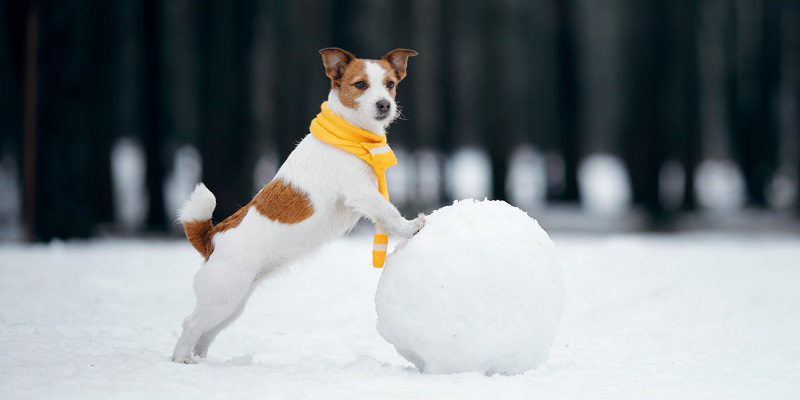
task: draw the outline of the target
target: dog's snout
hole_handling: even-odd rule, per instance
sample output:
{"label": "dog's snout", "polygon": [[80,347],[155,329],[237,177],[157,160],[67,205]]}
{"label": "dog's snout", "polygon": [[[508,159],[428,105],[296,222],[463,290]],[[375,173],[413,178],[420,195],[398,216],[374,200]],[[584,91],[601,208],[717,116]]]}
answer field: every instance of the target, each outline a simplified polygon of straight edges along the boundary
{"label": "dog's snout", "polygon": [[386,112],[390,111],[391,105],[389,101],[384,99],[377,101],[376,106],[378,111],[382,113],[386,113]]}

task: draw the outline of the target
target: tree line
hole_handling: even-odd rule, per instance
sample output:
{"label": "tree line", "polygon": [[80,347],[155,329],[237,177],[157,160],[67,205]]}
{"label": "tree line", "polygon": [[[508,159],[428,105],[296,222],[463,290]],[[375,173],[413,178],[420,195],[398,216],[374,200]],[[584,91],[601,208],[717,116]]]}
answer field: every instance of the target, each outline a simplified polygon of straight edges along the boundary
{"label": "tree line", "polygon": [[[23,217],[31,239],[93,236],[99,225],[113,223],[110,164],[111,147],[118,137],[136,137],[145,149],[148,202],[147,231],[166,231],[171,223],[164,210],[164,181],[177,148],[187,143],[196,147],[202,156],[203,179],[218,197],[217,217],[229,216],[252,195],[252,171],[259,157],[268,151],[282,161],[304,135],[328,88],[317,49],[339,46],[361,57],[374,58],[397,46],[415,49],[421,54],[410,61],[409,76],[400,86],[399,100],[406,118],[391,129],[391,143],[410,150],[429,149],[444,157],[464,146],[478,146],[487,150],[491,166],[491,198],[505,199],[510,153],[524,143],[559,156],[563,163],[563,181],[548,188],[550,202],[576,202],[581,197],[576,173],[581,158],[598,151],[621,156],[629,171],[634,204],[645,209],[652,226],[667,223],[677,214],[696,210],[693,173],[685,174],[683,198],[678,208],[666,208],[659,197],[659,174],[665,163],[675,159],[690,173],[706,158],[734,159],[743,172],[749,207],[768,208],[767,188],[778,172],[800,179],[800,3],[792,0],[548,0],[536,1],[378,0],[290,1],[135,0],[7,1],[0,8],[0,151],[17,155],[23,192]],[[451,200],[444,189],[436,195],[438,204]]]}

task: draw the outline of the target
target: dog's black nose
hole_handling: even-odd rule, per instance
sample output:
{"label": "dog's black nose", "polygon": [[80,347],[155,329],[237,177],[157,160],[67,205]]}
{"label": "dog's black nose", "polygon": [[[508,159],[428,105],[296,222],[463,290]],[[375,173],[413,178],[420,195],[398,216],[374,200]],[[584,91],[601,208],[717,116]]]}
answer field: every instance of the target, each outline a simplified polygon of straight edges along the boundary
{"label": "dog's black nose", "polygon": [[386,113],[390,111],[391,105],[389,101],[384,99],[380,100],[376,103],[377,110],[381,113]]}

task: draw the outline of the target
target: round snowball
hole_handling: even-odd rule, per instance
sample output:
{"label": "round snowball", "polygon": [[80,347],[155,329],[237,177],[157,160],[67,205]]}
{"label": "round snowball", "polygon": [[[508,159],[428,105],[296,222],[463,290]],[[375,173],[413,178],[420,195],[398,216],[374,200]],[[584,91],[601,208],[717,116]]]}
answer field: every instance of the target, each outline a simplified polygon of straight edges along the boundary
{"label": "round snowball", "polygon": [[502,201],[486,201],[464,200],[438,210],[427,217],[425,226],[416,236],[399,246],[388,258],[376,292],[377,327],[379,334],[397,349],[398,353],[426,373],[455,373],[476,371],[488,374],[518,374],[534,368],[547,360],[563,312],[564,290],[561,268],[554,244],[538,223],[524,212]]}

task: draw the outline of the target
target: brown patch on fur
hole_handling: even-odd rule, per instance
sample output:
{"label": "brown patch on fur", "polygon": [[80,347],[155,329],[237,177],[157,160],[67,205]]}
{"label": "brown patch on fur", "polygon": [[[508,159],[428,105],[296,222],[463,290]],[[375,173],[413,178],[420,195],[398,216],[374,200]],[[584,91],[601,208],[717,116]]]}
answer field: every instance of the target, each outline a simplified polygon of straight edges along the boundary
{"label": "brown patch on fur", "polygon": [[252,201],[221,222],[212,226],[211,220],[187,222],[183,223],[186,235],[192,245],[207,260],[214,251],[212,239],[215,234],[237,227],[244,218],[251,206],[255,207],[258,212],[271,220],[287,224],[293,224],[298,223],[310,217],[314,211],[308,195],[296,189],[289,184],[280,179],[275,179],[267,185],[254,197]]}
{"label": "brown patch on fur", "polygon": [[207,260],[214,251],[212,239],[215,234],[234,228],[242,221],[249,208],[250,204],[248,204],[221,222],[212,226],[211,219],[200,221],[184,222],[183,224],[186,236],[195,249]]}
{"label": "brown patch on fur", "polygon": [[314,212],[312,204],[306,193],[301,192],[287,183],[280,179],[275,179],[267,185],[256,195],[251,204],[255,206],[258,212],[270,219],[281,223],[290,224],[296,224],[312,216]]}
{"label": "brown patch on fur", "polygon": [[[356,99],[361,96],[370,85],[365,68],[365,60],[357,59],[348,64],[340,78],[336,80],[332,81],[333,88],[337,88],[339,92],[339,96],[340,100],[345,107],[356,109],[358,106]],[[353,85],[360,81],[364,81],[367,85],[364,89],[358,89]]]}
{"label": "brown patch on fur", "polygon": [[183,224],[186,236],[194,248],[207,260],[213,250],[211,239],[214,233],[212,231],[212,223],[210,219],[203,221],[184,222]]}
{"label": "brown patch on fur", "polygon": [[212,236],[217,233],[232,229],[238,226],[244,218],[249,208],[250,204],[242,207],[233,214],[221,222],[215,225],[212,230]]}

